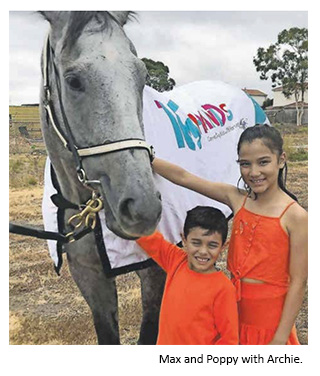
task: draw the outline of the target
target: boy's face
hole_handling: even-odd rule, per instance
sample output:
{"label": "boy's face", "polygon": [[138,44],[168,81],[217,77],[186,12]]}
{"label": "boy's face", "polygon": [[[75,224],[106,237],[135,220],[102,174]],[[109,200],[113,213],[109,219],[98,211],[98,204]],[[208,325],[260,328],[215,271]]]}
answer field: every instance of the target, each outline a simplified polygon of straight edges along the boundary
{"label": "boy's face", "polygon": [[200,227],[196,227],[192,228],[186,238],[182,235],[183,244],[184,248],[187,253],[188,257],[188,265],[190,269],[196,272],[205,274],[215,272],[216,270],[214,265],[219,255],[223,248],[222,237],[220,233],[215,232],[208,235],[207,232],[209,231]]}

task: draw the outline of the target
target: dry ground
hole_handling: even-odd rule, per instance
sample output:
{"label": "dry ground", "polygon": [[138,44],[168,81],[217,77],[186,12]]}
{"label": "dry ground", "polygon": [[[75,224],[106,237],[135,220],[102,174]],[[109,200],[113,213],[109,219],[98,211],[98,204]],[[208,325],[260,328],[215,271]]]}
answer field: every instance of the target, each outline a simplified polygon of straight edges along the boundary
{"label": "dry ground", "polygon": [[[62,268],[61,276],[57,276],[53,268],[53,264],[48,254],[45,241],[16,235],[10,235],[10,270],[9,274],[10,304],[9,320],[10,344],[15,345],[77,345],[92,345],[97,343],[89,309],[78,290],[69,273],[66,260]],[[121,343],[130,345],[137,342],[141,317],[140,290],[139,280],[135,273],[130,273],[117,278]],[[42,226],[41,207],[42,189],[41,185],[28,186],[23,178],[19,187],[17,183],[11,184],[10,193],[10,220]],[[302,206],[307,209],[307,162],[289,162],[288,188],[297,195]],[[302,308],[296,322],[300,340],[302,344],[307,344],[308,338],[308,301],[306,292]],[[288,142],[291,146],[307,144],[307,132],[300,134],[285,132],[290,139]],[[225,254],[220,263],[221,268],[225,269]],[[12,171],[11,181],[16,182],[16,174]],[[11,158],[16,159],[16,155]]]}

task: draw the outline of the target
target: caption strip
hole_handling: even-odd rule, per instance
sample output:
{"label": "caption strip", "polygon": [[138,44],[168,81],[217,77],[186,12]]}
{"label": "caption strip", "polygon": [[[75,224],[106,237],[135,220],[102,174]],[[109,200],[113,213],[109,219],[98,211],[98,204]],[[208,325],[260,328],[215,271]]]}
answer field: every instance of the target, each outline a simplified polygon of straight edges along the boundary
{"label": "caption strip", "polygon": [[209,363],[221,365],[253,364],[265,363],[274,364],[302,363],[300,357],[291,355],[284,354],[283,356],[275,356],[273,355],[263,356],[259,354],[255,355],[235,357],[231,356],[220,356],[206,355],[202,354],[199,356],[186,356],[182,357],[166,355],[159,355],[159,363],[161,364],[165,363],[169,364],[186,363],[204,363],[209,364]]}

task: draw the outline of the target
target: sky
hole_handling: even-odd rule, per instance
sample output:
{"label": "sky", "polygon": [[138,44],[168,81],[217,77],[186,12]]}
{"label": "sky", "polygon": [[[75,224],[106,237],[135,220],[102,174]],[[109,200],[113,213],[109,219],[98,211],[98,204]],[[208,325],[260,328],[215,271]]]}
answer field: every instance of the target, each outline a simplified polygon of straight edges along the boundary
{"label": "sky", "polygon": [[[271,80],[260,80],[259,75],[254,66],[253,59],[259,47],[266,47],[275,42],[279,33],[284,29],[295,27],[308,27],[308,11],[137,11],[137,20],[128,23],[125,27],[125,31],[135,46],[140,58],[146,57],[157,61],[161,61],[169,67],[170,75],[176,82],[177,87],[189,82],[200,80],[220,80],[241,88],[256,89],[263,91],[271,98],[273,97]],[[49,25],[41,16],[31,11],[9,11],[9,105],[19,105],[25,103],[38,103],[40,84],[40,54]]]}

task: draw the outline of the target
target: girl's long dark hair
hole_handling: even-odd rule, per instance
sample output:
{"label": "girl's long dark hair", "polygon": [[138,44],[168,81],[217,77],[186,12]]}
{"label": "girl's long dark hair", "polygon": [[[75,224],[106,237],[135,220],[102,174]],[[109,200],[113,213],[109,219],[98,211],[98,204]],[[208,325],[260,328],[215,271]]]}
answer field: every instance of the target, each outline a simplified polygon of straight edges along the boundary
{"label": "girl's long dark hair", "polygon": [[[256,124],[255,126],[245,129],[241,135],[238,144],[237,149],[238,155],[243,142],[248,142],[250,143],[257,139],[261,139],[266,146],[273,152],[278,154],[279,158],[283,151],[283,140],[278,130],[277,129],[266,124]],[[278,184],[281,189],[292,198],[296,201],[298,201],[297,197],[294,194],[287,190],[286,186],[287,170],[288,170],[287,163],[285,163],[284,167],[279,170],[278,179]],[[249,194],[251,193],[251,189],[247,187],[246,188]]]}

